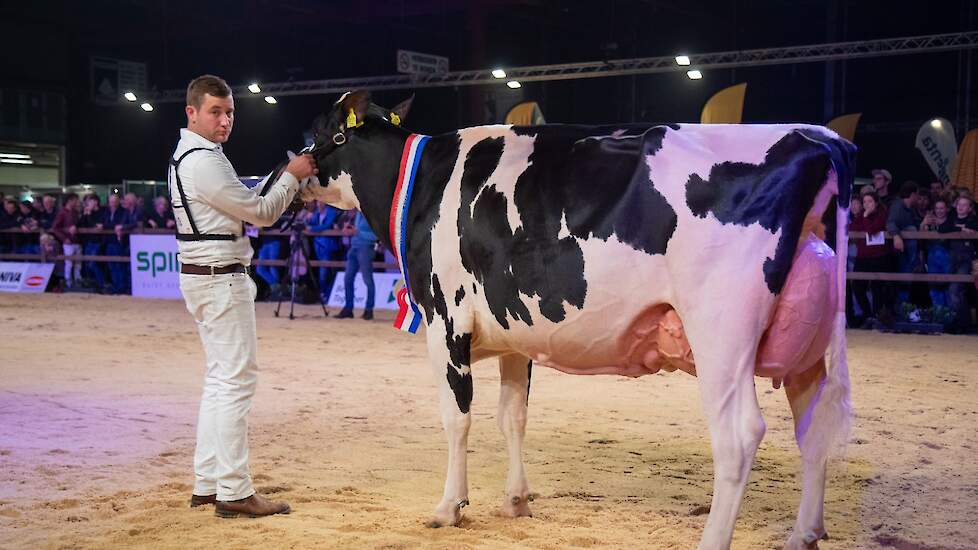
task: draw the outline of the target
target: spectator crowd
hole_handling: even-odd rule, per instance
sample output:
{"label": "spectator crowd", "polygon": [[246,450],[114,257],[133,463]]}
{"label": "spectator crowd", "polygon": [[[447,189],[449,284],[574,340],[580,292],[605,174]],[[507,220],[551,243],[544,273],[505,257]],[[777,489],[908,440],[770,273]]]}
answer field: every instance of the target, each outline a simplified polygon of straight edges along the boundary
{"label": "spectator crowd", "polygon": [[[57,269],[53,287],[116,294],[130,293],[130,268],[127,261],[74,261],[71,256],[128,256],[130,232],[147,229],[174,230],[176,223],[167,197],[156,197],[149,206],[136,193],[110,194],[104,206],[96,193],[81,197],[71,192],[59,198],[53,194],[43,194],[39,204],[1,196],[0,229],[19,229],[23,232],[0,232],[0,253],[62,255],[67,257]],[[936,181],[924,187],[910,180],[895,188],[890,172],[882,168],[872,171],[872,182],[853,193],[850,214],[850,231],[865,232],[866,237],[849,240],[848,271],[978,275],[975,239],[903,239],[901,231],[927,231],[941,233],[978,233],[978,217],[970,189],[944,185]],[[311,268],[306,260],[345,261],[346,305],[337,317],[352,317],[354,280],[359,273],[368,291],[363,318],[371,318],[374,305],[373,262],[384,260],[394,263],[389,251],[385,254],[363,216],[355,211],[341,211],[313,200],[296,215],[284,214],[270,229],[286,233],[278,235],[250,230],[257,260],[290,260],[285,267],[258,264],[254,276],[266,299],[277,300],[290,293],[292,280],[298,281],[305,295],[316,286],[321,294],[305,300],[327,299],[338,269],[327,267]],[[975,284],[962,282],[944,283],[897,282],[876,280],[852,280],[847,288],[847,316],[851,327],[876,328],[890,326],[898,320],[917,321],[923,315],[955,332],[971,332],[974,328]],[[294,226],[316,233],[338,229],[342,235],[315,235],[308,238],[287,231]]]}

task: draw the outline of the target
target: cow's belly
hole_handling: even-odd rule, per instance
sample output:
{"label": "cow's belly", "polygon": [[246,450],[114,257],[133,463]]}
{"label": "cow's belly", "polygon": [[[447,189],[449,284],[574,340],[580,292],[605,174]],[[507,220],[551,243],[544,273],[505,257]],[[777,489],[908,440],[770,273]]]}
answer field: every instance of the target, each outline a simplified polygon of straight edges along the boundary
{"label": "cow's belly", "polygon": [[[613,374],[636,377],[657,372],[680,370],[695,375],[695,361],[680,318],[670,303],[665,284],[656,286],[655,281],[669,281],[664,261],[640,269],[593,273],[588,285],[605,284],[605,288],[589,288],[598,295],[581,310],[569,307],[566,319],[559,323],[537,322],[532,326],[520,324],[503,331],[487,312],[476,312],[477,326],[473,359],[515,351],[528,356],[538,364],[573,374]],[[755,373],[763,377],[786,378],[811,366],[823,355],[829,343],[837,300],[835,280],[836,260],[832,250],[823,242],[810,233],[799,248],[768,328],[760,340]],[[622,289],[647,288],[648,294],[621,293]]]}

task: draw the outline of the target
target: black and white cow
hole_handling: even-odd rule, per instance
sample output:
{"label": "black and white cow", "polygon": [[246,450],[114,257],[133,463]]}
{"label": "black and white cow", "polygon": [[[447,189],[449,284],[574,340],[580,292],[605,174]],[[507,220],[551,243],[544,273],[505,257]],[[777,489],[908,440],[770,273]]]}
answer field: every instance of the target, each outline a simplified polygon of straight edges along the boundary
{"label": "black and white cow", "polygon": [[[456,525],[467,502],[466,452],[473,388],[471,365],[481,359],[498,356],[502,386],[497,419],[510,449],[504,513],[513,516],[529,515],[529,488],[521,459],[532,362],[578,374],[615,373],[634,376],[678,368],[697,375],[710,430],[714,464],[714,493],[700,548],[728,548],[755,452],[766,430],[755,395],[755,374],[785,381],[804,464],[802,501],[789,548],[813,547],[825,533],[822,514],[826,462],[830,446],[846,438],[851,416],[844,330],[844,261],[809,231],[837,194],[837,242],[844,243],[854,147],[825,128],[805,125],[680,125],[612,133],[610,129],[568,125],[475,127],[431,137],[421,157],[407,218],[405,263],[413,297],[423,313],[430,358],[438,380],[443,424],[448,436],[449,466],[443,495],[430,525]],[[386,111],[371,103],[367,91],[346,94],[317,122],[316,157],[320,177],[303,194],[341,208],[359,208],[386,246],[391,246],[388,230],[400,160],[409,132],[392,123],[408,106]]]}

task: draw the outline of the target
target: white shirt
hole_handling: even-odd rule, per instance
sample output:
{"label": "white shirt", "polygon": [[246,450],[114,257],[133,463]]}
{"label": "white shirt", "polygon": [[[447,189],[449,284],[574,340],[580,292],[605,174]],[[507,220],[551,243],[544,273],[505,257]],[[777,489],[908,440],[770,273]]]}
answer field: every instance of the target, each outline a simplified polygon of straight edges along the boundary
{"label": "white shirt", "polygon": [[[218,267],[239,263],[250,266],[253,253],[249,238],[242,234],[242,221],[263,227],[273,224],[289,205],[299,188],[299,183],[292,174],[285,171],[264,197],[257,195],[264,183],[250,189],[241,182],[221,146],[208,140],[188,129],[180,129],[181,137],[173,154],[174,161],[191,148],[205,147],[210,151],[195,151],[184,158],[179,167],[179,174],[190,212],[199,232],[203,234],[226,234],[239,236],[233,240],[178,241],[179,259],[181,263]],[[178,232],[189,234],[193,232],[183,208],[173,208]],[[182,203],[171,164],[168,176],[170,194],[175,206]]]}

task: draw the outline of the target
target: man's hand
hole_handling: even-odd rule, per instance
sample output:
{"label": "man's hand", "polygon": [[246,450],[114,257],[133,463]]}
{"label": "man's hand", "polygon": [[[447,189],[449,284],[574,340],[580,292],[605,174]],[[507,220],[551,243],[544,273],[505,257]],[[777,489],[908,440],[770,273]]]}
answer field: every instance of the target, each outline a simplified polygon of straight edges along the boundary
{"label": "man's hand", "polygon": [[73,225],[74,226],[70,226],[67,230],[68,234],[73,236],[77,234],[77,227]]}
{"label": "man's hand", "polygon": [[318,173],[318,170],[312,156],[308,154],[303,154],[291,159],[286,168],[286,171],[293,175],[297,180],[301,181],[309,177]]}
{"label": "man's hand", "polygon": [[893,238],[893,248],[898,251],[904,251],[904,241],[900,235],[895,235]]}

